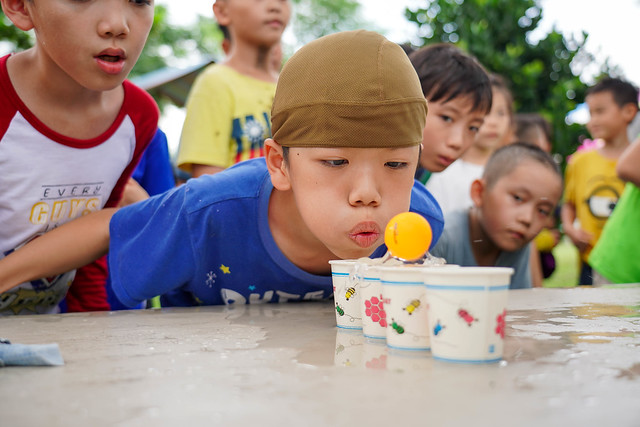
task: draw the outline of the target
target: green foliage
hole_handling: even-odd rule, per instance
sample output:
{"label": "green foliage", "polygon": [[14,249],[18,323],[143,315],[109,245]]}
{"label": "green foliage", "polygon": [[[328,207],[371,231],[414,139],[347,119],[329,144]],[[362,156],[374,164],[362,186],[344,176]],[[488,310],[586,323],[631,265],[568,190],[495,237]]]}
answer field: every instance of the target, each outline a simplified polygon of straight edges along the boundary
{"label": "green foliage", "polygon": [[361,28],[374,29],[372,24],[365,21],[360,15],[361,7],[360,3],[356,0],[292,0],[293,10],[293,17],[292,22],[293,30],[298,46],[301,46],[317,38],[340,31],[360,29]]}
{"label": "green foliage", "polygon": [[130,75],[130,78],[169,66],[175,66],[179,64],[179,60],[187,58],[195,54],[199,56],[202,51],[211,56],[220,53],[220,43],[222,39],[222,35],[212,19],[199,16],[195,27],[186,28],[169,24],[167,7],[156,3],[153,25],[143,51]]}
{"label": "green foliage", "polygon": [[0,9],[0,40],[8,44],[7,49],[7,53],[10,51],[17,51],[26,49],[32,46],[33,44],[32,32],[25,32],[17,28],[13,24]]}
{"label": "green foliage", "polygon": [[[565,115],[575,108],[576,104],[583,101],[586,87],[578,77],[583,69],[595,59],[583,48],[588,36],[584,33],[582,42],[565,36],[554,29],[544,38],[536,42],[529,40],[530,33],[537,28],[543,12],[538,0],[427,0],[424,8],[405,11],[407,18],[419,26],[419,34],[424,44],[439,42],[451,42],[475,56],[489,71],[502,75],[510,82],[517,112],[539,112],[552,122],[554,130],[554,151],[565,157],[577,148],[580,135],[585,134],[584,128],[578,125],[566,126]],[[603,71],[608,71],[608,63],[602,65]]]}

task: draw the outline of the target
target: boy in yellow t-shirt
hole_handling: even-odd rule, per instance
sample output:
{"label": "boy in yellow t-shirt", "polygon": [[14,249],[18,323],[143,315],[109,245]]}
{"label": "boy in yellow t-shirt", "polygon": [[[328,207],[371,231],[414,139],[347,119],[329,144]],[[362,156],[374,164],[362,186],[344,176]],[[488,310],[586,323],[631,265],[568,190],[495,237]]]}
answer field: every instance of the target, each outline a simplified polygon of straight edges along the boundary
{"label": "boy in yellow t-shirt", "polygon": [[620,155],[629,145],[627,128],[637,112],[638,89],[628,82],[615,78],[605,78],[588,90],[586,98],[591,117],[587,127],[593,138],[600,138],[605,144],[599,148],[575,153],[570,160],[566,170],[564,203],[560,212],[564,231],[580,251],[581,265],[579,284],[592,285],[591,268],[587,262],[590,253],[599,238],[605,223],[613,210],[624,188],[624,182],[616,175],[616,164]]}
{"label": "boy in yellow t-shirt", "polygon": [[195,177],[204,174],[216,173],[242,160],[262,156],[264,140],[271,136],[270,113],[278,74],[271,64],[274,50],[278,49],[282,34],[290,19],[290,2],[286,0],[271,0],[258,3],[244,0],[216,0],[212,6],[218,24],[227,28],[231,42],[226,60],[222,63],[209,66],[196,80],[189,96],[178,156],[178,166]]}

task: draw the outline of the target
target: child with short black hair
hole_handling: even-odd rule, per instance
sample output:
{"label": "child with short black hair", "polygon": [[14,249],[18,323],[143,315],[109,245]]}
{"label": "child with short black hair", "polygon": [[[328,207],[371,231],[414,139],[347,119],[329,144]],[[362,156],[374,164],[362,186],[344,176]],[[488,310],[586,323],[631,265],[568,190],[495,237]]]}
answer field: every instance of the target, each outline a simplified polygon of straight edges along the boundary
{"label": "child with short black hair", "polygon": [[493,152],[498,148],[504,145],[510,133],[513,110],[513,99],[510,91],[504,79],[500,75],[490,74],[490,81],[492,92],[492,101],[491,108],[472,143],[459,159],[442,172],[434,173],[426,184],[427,188],[438,201],[444,215],[449,212],[470,207],[472,203],[469,194],[471,183],[481,177],[485,165]]}
{"label": "child with short black hair", "polygon": [[453,211],[445,217],[446,225],[442,237],[431,253],[436,256],[445,258],[448,263],[464,266],[494,266],[511,267],[515,269],[510,285],[511,289],[531,287],[531,274],[529,266],[529,243],[540,231],[552,214],[562,194],[562,177],[556,164],[550,156],[538,148],[527,144],[516,143],[502,147],[494,152],[486,166],[482,178],[474,181],[471,187],[471,195],[474,205],[470,210]]}
{"label": "child with short black hair", "polygon": [[604,145],[596,149],[576,152],[569,159],[565,173],[565,186],[564,201],[561,211],[563,230],[579,250],[581,263],[579,285],[589,285],[593,282],[591,267],[588,263],[589,254],[596,243],[608,218],[611,214],[626,184],[616,174],[617,160],[630,144],[627,129],[638,111],[638,88],[626,81],[616,78],[605,78],[588,90],[585,100],[589,107],[590,117],[587,127],[593,138],[602,140]]}
{"label": "child with short black hair", "polygon": [[425,184],[431,173],[443,171],[466,151],[472,143],[492,105],[492,90],[488,75],[480,63],[473,57],[465,53],[453,45],[443,43],[426,46],[410,54],[411,61],[419,77],[423,93],[429,105],[429,111],[423,135],[423,147],[420,163],[420,168],[415,177]]}
{"label": "child with short black hair", "polygon": [[109,261],[114,293],[128,307],[159,294],[164,305],[226,304],[328,298],[332,292],[329,259],[384,256],[383,231],[391,217],[410,209],[428,218],[436,242],[444,225],[439,207],[423,185],[414,181],[427,108],[416,73],[402,48],[374,32],[358,31],[328,35],[304,46],[289,59],[280,76],[272,109],[273,138],[265,142],[265,158],[248,160],[217,174],[202,176],[164,194],[124,208],[87,215],[35,241],[0,262],[0,291],[12,288],[18,282],[63,271],[110,251]]}

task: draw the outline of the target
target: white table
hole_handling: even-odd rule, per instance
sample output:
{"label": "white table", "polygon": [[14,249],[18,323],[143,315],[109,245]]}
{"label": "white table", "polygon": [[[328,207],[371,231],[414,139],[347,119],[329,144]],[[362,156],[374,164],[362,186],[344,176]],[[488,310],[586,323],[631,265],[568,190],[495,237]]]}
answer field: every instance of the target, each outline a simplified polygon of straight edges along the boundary
{"label": "white table", "polygon": [[384,346],[365,341],[358,333],[346,333],[336,329],[333,304],[316,302],[249,306],[151,310],[0,318],[0,335],[20,344],[59,342],[66,365],[61,367],[0,367],[0,426],[164,426],[220,425],[417,426],[640,426],[640,287],[618,289],[536,289],[510,292],[504,362],[488,365],[462,365],[388,352]]}

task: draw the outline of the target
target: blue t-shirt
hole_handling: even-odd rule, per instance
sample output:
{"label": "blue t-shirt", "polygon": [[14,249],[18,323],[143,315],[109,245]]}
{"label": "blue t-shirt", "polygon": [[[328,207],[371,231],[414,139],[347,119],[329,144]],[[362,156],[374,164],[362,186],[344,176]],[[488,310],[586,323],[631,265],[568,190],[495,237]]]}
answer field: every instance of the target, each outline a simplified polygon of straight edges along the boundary
{"label": "blue t-shirt", "polygon": [[[268,204],[273,187],[263,157],[243,162],[215,175],[204,175],[168,192],[122,209],[113,216],[110,226],[111,240],[109,262],[113,290],[122,303],[131,307],[143,300],[159,295],[163,306],[179,306],[266,302],[281,302],[289,300],[322,299],[332,296],[332,281],[330,275],[324,276],[307,273],[288,260],[275,243],[268,224]],[[415,183],[411,200],[412,210],[424,215],[431,224],[435,243],[442,233],[443,219],[437,202],[420,183]],[[376,255],[384,253],[384,248],[378,248]]]}
{"label": "blue t-shirt", "polygon": [[157,129],[156,133],[143,154],[132,176],[147,192],[151,196],[161,193],[175,187],[175,181],[168,146],[166,135],[162,130]]}
{"label": "blue t-shirt", "polygon": [[[144,152],[132,176],[147,192],[151,196],[165,192],[175,186],[175,180],[169,152],[166,134],[162,130],[158,128],[153,138]],[[111,278],[107,277],[106,285],[107,299],[111,310],[120,310],[130,308],[123,305],[115,295],[112,288],[111,282]],[[143,308],[145,303],[141,303],[137,308]]]}
{"label": "blue t-shirt", "polygon": [[[476,266],[478,265],[472,251],[469,230],[469,220],[468,209],[449,212],[446,216],[446,226],[441,238],[431,252],[432,255],[444,258],[450,264],[456,264],[462,266]],[[502,251],[497,258],[495,265],[497,267],[509,267],[514,268],[514,273],[511,278],[510,289],[532,288],[529,261],[529,243],[521,249],[516,251]]]}

